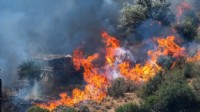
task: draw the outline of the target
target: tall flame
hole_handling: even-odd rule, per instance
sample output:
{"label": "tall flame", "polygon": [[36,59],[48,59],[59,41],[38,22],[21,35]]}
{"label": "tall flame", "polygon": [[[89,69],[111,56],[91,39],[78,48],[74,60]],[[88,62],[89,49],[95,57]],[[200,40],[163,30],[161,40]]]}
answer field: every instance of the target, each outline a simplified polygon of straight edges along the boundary
{"label": "tall flame", "polygon": [[[119,75],[132,80],[136,82],[145,82],[156,75],[156,73],[163,69],[162,68],[162,67],[157,64],[157,59],[162,55],[168,56],[169,55],[175,58],[183,56],[186,56],[184,51],[186,50],[175,43],[175,37],[173,36],[169,36],[166,38],[158,38],[154,39],[155,43],[157,43],[157,46],[155,50],[149,50],[147,53],[149,57],[149,59],[143,64],[135,64],[134,66],[129,63],[131,62],[127,60],[123,60],[119,62],[116,62],[119,57],[119,52],[116,51],[121,48],[119,40],[118,40],[114,37],[108,35],[108,33],[104,32],[102,34],[102,39],[105,44],[105,52],[106,50],[105,57],[105,65],[101,66],[99,66],[94,62],[101,56],[97,53],[96,53],[86,58],[84,58],[84,53],[80,49],[76,49],[74,52],[73,57],[74,66],[76,70],[80,70],[82,66],[84,70],[83,74],[86,84],[83,90],[76,88],[72,91],[72,96],[68,96],[65,92],[60,94],[60,99],[48,102],[49,103],[43,104],[35,104],[43,108],[45,108],[51,111],[60,105],[73,106],[83,101],[92,100],[98,102],[102,100],[102,99],[106,97],[107,89],[110,85],[111,80],[109,77],[114,74],[108,71],[112,70],[116,71]],[[198,57],[194,57],[190,59],[188,57],[188,60],[199,59],[200,55],[200,53],[199,53]]]}

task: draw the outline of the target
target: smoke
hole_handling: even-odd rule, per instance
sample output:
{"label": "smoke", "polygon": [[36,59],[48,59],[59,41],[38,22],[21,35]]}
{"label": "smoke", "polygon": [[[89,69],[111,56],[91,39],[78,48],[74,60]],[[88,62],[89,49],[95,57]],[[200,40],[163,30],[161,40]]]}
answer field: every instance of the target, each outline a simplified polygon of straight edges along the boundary
{"label": "smoke", "polygon": [[117,25],[119,10],[121,6],[121,2],[114,1],[110,0],[83,0],[61,0],[57,1],[53,0],[36,0],[32,1],[22,0],[12,0],[10,1],[0,0],[0,16],[1,14],[0,23],[0,67],[2,72],[6,73],[6,76],[2,75],[0,76],[3,80],[3,84],[6,85],[10,84],[17,79],[17,67],[22,61],[27,59],[34,55],[40,54],[61,53],[71,53],[75,47],[79,46],[83,44],[89,52],[96,49],[92,45],[98,45],[100,40],[98,40],[100,32],[105,30],[112,33],[114,32]]}

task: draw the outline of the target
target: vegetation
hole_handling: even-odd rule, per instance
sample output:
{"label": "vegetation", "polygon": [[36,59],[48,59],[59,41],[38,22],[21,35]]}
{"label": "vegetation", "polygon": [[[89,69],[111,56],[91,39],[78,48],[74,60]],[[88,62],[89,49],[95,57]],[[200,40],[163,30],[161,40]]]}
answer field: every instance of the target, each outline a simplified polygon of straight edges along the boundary
{"label": "vegetation", "polygon": [[183,83],[182,83],[173,82],[168,85],[164,84],[156,91],[154,95],[150,96],[145,100],[145,104],[144,105],[148,110],[157,111],[169,112],[174,111],[172,112],[179,111],[185,111],[192,108],[196,103],[195,95],[193,93],[190,87]]}
{"label": "vegetation", "polygon": [[35,106],[30,107],[27,111],[28,112],[50,112],[48,110],[40,108],[41,107]]}
{"label": "vegetation", "polygon": [[77,112],[73,107],[61,106],[57,107],[57,108],[52,111],[54,112]]}
{"label": "vegetation", "polygon": [[88,107],[86,106],[81,106],[80,108],[80,112],[90,112]]}
{"label": "vegetation", "polygon": [[27,79],[31,85],[33,84],[35,80],[39,80],[40,79],[41,69],[40,67],[36,62],[28,60],[28,61],[23,62],[19,67],[18,74],[21,80],[22,79]]}
{"label": "vegetation", "polygon": [[115,98],[119,97],[124,96],[124,94],[126,90],[126,85],[125,87],[126,82],[125,82],[124,78],[118,78],[114,80],[111,87],[108,89],[108,94],[113,97],[117,97]]}
{"label": "vegetation", "polygon": [[197,27],[196,22],[194,22],[193,18],[188,17],[184,19],[182,23],[178,26],[176,27],[178,28],[176,28],[179,33],[182,34],[185,39],[190,41],[195,39],[195,37],[197,34]]}
{"label": "vegetation", "polygon": [[125,5],[121,11],[121,16],[120,20],[119,27],[124,34],[127,35],[128,35],[134,32],[134,28],[135,29],[143,22],[148,19],[153,19],[151,20],[159,21],[164,25],[170,25],[172,21],[173,21],[175,16],[174,15],[170,10],[169,7],[170,7],[170,3],[165,1],[166,0],[137,0],[137,2],[133,4],[125,4]]}
{"label": "vegetation", "polygon": [[115,112],[142,112],[142,111],[138,105],[131,103],[127,103],[129,104],[126,104],[115,109]]}

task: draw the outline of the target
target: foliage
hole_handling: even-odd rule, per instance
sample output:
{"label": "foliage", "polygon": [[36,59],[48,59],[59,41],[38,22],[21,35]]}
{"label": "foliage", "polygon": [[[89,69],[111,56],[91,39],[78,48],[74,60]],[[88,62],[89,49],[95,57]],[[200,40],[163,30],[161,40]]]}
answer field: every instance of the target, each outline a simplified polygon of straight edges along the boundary
{"label": "foliage", "polygon": [[164,25],[170,25],[170,23],[174,20],[175,16],[174,15],[170,10],[170,8],[169,8],[171,4],[170,3],[165,1],[166,0],[137,0],[137,2],[133,4],[128,4],[128,3],[124,5],[123,9],[121,11],[121,16],[120,20],[119,27],[123,32],[126,35],[128,35],[134,32],[134,29],[138,27],[142,22],[148,19],[150,19],[154,20],[159,21]]}
{"label": "foliage", "polygon": [[86,106],[81,106],[80,108],[80,112],[90,112],[89,108]]}
{"label": "foliage", "polygon": [[161,21],[163,25],[170,25],[170,23],[174,20],[175,16],[174,15],[171,11],[169,7],[170,7],[171,4],[168,2],[164,0],[139,0],[136,2],[144,7],[146,7],[148,11],[148,15],[147,13],[148,17],[146,18],[155,20],[160,21]]}
{"label": "foliage", "polygon": [[184,19],[179,26],[176,27],[178,28],[176,28],[179,33],[183,35],[185,39],[190,41],[194,40],[196,35],[197,35],[197,22],[191,17],[185,17]]}
{"label": "foliage", "polygon": [[147,97],[154,94],[157,90],[159,86],[162,82],[164,79],[161,73],[158,74],[153,78],[148,81],[147,84],[144,85],[142,89],[142,95],[141,93],[142,97]]}
{"label": "foliage", "polygon": [[200,62],[198,61],[196,62],[189,62],[185,64],[184,71],[185,69],[184,74],[186,78],[189,78],[199,76],[200,76],[200,70],[199,72],[200,66]]}
{"label": "foliage", "polygon": [[115,109],[115,112],[142,112],[142,111],[138,105],[132,103],[129,103],[125,104]]}
{"label": "foliage", "polygon": [[145,103],[143,106],[147,109],[153,111],[171,112],[173,111],[174,112],[185,111],[193,107],[196,103],[195,95],[193,93],[190,87],[183,83],[171,82],[173,83],[166,84],[162,84],[162,85],[159,89],[154,95],[150,96],[146,99],[145,98]]}
{"label": "foliage", "polygon": [[169,70],[171,67],[173,63],[173,61],[171,57],[167,56],[160,56],[157,61],[158,65],[163,66],[161,67],[165,70]]}
{"label": "foliage", "polygon": [[65,106],[58,106],[57,108],[52,111],[54,112],[77,112],[74,108]]}
{"label": "foliage", "polygon": [[118,78],[114,80],[111,87],[108,89],[108,94],[113,97],[119,97],[124,96],[124,94],[126,90],[126,88],[125,83],[126,83],[124,79],[125,78]]}
{"label": "foliage", "polygon": [[37,106],[33,106],[31,107],[26,111],[29,112],[50,112],[46,109],[43,109]]}
{"label": "foliage", "polygon": [[134,28],[138,27],[147,17],[147,10],[146,8],[141,6],[142,5],[136,5],[128,4],[129,3],[125,4],[125,5],[121,11],[121,16],[122,14],[120,21],[119,28],[123,29],[123,31],[127,34],[129,34],[134,31]]}
{"label": "foliage", "polygon": [[195,95],[196,95],[198,101],[200,101],[200,77],[197,77],[197,78],[193,80],[192,85],[193,90]]}
{"label": "foliage", "polygon": [[125,92],[135,92],[140,86],[141,85],[137,84],[130,80],[126,80],[125,85]]}
{"label": "foliage", "polygon": [[26,79],[31,83],[35,82],[33,81],[35,80],[39,80],[40,78],[41,71],[40,67],[36,62],[28,60],[28,61],[23,62],[19,67],[18,74],[21,80],[22,79]]}

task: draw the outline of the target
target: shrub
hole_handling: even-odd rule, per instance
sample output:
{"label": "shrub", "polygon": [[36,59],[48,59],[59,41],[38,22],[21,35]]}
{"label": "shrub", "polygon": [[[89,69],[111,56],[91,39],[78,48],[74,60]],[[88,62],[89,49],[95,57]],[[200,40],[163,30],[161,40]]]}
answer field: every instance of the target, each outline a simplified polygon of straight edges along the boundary
{"label": "shrub", "polygon": [[89,108],[86,106],[81,106],[80,108],[80,112],[90,112]]}
{"label": "shrub", "polygon": [[149,110],[155,111],[170,112],[185,111],[191,109],[196,103],[195,95],[194,95],[192,91],[185,83],[180,83],[175,82],[168,84],[169,85],[163,84],[155,94],[151,96],[146,99],[145,98],[145,102],[144,107]]}
{"label": "shrub", "polygon": [[200,101],[200,77],[199,77],[195,79],[194,79],[192,83],[192,87],[195,95],[196,95],[198,101]]}
{"label": "shrub", "polygon": [[54,112],[78,112],[72,107],[62,106],[58,106],[57,108],[52,111]]}
{"label": "shrub", "polygon": [[30,107],[27,111],[28,112],[51,112],[49,110],[40,108],[41,107],[35,106]]}
{"label": "shrub", "polygon": [[160,84],[161,84],[164,79],[161,73],[158,73],[155,77],[149,80],[146,85],[143,86],[142,90],[142,94],[141,94],[143,98],[146,97],[147,97],[154,94],[158,88]]}
{"label": "shrub", "polygon": [[124,105],[119,107],[115,109],[115,112],[141,112],[141,110],[139,106],[135,104],[131,103],[126,103],[128,104],[124,104]]}
{"label": "shrub", "polygon": [[126,90],[126,83],[124,79],[125,78],[118,78],[114,80],[111,87],[108,89],[108,94],[113,97],[119,97],[124,96],[124,94]]}
{"label": "shrub", "polygon": [[198,60],[197,62],[193,62],[187,63],[185,65],[184,72],[184,76],[187,78],[195,77],[200,75],[200,70],[199,72],[200,67],[200,63]]}
{"label": "shrub", "polygon": [[176,27],[178,28],[176,28],[179,33],[183,35],[185,39],[190,41],[194,40],[196,35],[197,35],[197,27],[196,23],[192,17],[186,17],[179,26]]}
{"label": "shrub", "polygon": [[135,92],[140,86],[141,85],[137,84],[134,82],[130,80],[126,80],[125,85],[125,92]]}
{"label": "shrub", "polygon": [[62,111],[63,112],[78,112],[73,108],[67,108]]}
{"label": "shrub", "polygon": [[161,67],[165,70],[169,70],[171,68],[173,61],[171,57],[167,56],[160,56],[157,61],[157,63],[161,66],[163,66]]}

